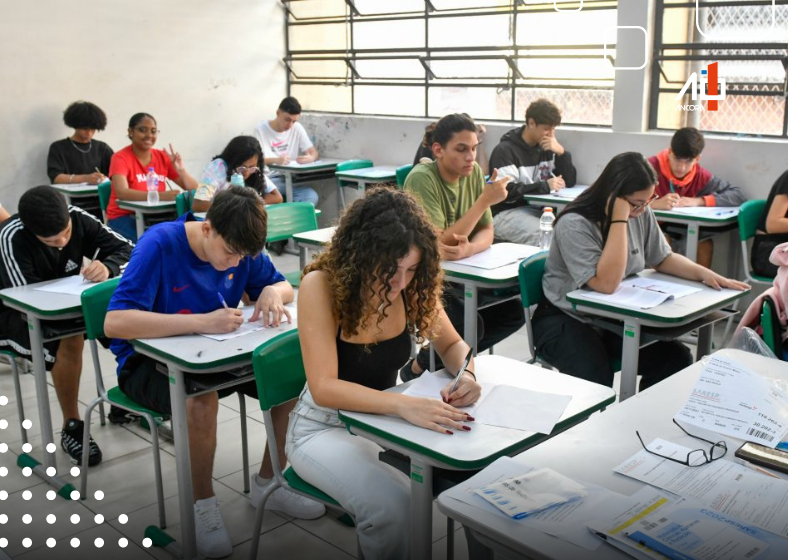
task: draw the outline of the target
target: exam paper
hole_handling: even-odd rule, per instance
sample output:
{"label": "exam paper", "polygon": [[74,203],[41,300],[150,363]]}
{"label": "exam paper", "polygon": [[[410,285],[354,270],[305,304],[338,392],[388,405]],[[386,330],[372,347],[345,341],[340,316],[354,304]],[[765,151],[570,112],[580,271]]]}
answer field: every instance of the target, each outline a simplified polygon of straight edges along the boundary
{"label": "exam paper", "polygon": [[744,365],[727,357],[715,355],[709,358],[684,406],[675,416],[677,420],[740,439],[760,443],[774,449],[788,432],[788,397],[770,381]]}
{"label": "exam paper", "polygon": [[288,322],[285,316],[278,327],[264,327],[262,323],[262,317],[253,323],[248,321],[254,311],[254,306],[245,306],[240,309],[243,311],[244,322],[239,329],[229,333],[217,334],[202,334],[204,337],[219,341],[223,341],[232,339],[265,329],[271,329],[283,332],[297,328],[297,318],[296,303],[293,302],[285,305],[291,316],[291,322]]}
{"label": "exam paper", "polygon": [[584,191],[589,187],[585,185],[580,185],[578,186],[570,187],[562,189],[552,192],[554,195],[562,198],[573,199],[580,195]]}
{"label": "exam paper", "polygon": [[605,294],[597,292],[586,293],[585,297],[614,304],[643,309],[652,308],[670,299],[678,299],[697,292],[701,291],[701,288],[667,281],[640,277],[624,279],[613,294]]}
{"label": "exam paper", "polygon": [[466,258],[455,261],[453,263],[490,270],[514,263],[518,262],[541,251],[539,247],[512,243],[497,243],[492,245],[486,250]]}
{"label": "exam paper", "polygon": [[726,217],[733,217],[738,215],[739,211],[739,207],[674,207],[671,211],[675,213],[692,216],[705,218]]}
{"label": "exam paper", "polygon": [[51,283],[33,288],[34,290],[39,291],[80,296],[87,289],[97,285],[97,283],[86,281],[81,275],[77,274],[60,279]]}
{"label": "exam paper", "polygon": [[[691,498],[716,511],[784,537],[788,535],[788,481],[778,478],[769,477],[727,460],[720,459],[698,467],[688,467],[642,450],[614,468],[616,472],[684,497]],[[683,459],[691,449],[659,438],[648,444],[648,448],[663,455]]]}

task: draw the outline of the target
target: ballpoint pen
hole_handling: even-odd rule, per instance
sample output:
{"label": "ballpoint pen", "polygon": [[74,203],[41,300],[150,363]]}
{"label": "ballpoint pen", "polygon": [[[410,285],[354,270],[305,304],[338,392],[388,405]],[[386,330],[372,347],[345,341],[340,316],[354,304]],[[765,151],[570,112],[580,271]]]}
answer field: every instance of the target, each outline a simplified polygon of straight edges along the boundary
{"label": "ballpoint pen", "polygon": [[220,302],[225,309],[229,308],[223,296],[220,292],[217,292],[218,297]]}
{"label": "ballpoint pen", "polygon": [[[88,265],[89,266],[96,260],[100,251],[100,247],[97,247],[95,251],[93,256]],[[88,281],[86,277],[85,279],[83,276],[83,282]]]}
{"label": "ballpoint pen", "polygon": [[473,355],[473,348],[471,347],[462,364],[460,367],[449,392],[450,395],[457,389],[460,380],[470,362]]}

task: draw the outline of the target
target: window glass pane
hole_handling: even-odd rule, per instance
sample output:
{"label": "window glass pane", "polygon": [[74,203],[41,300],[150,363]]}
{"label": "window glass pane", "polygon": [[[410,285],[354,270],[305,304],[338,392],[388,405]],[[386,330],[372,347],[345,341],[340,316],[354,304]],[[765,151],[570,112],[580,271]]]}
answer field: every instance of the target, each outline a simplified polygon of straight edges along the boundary
{"label": "window glass pane", "polygon": [[509,32],[510,26],[510,15],[495,15],[493,16],[454,17],[431,18],[429,21],[430,47],[505,46],[512,44]]}
{"label": "window glass pane", "polygon": [[318,1],[294,1],[288,3],[290,10],[295,18],[298,20],[310,18],[333,17],[344,16],[346,11],[346,3],[342,0],[322,0]]}
{"label": "window glass pane", "polygon": [[492,8],[501,7],[508,8],[511,2],[510,0],[432,0],[432,4],[438,11],[463,9],[484,8],[488,9]]}
{"label": "window glass pane", "polygon": [[470,58],[463,60],[434,60],[430,61],[430,67],[434,73],[438,78],[463,78],[484,77],[506,79],[509,72],[509,67],[505,60],[483,59],[475,59]]}
{"label": "window glass pane", "polygon": [[429,115],[436,118],[452,113],[468,113],[473,119],[488,120],[509,120],[511,108],[511,90],[499,91],[494,88],[472,87],[429,87]]}
{"label": "window glass pane", "polygon": [[[561,12],[552,11],[519,13],[517,23],[517,44],[541,46],[560,44],[564,45],[597,44],[605,44],[605,30],[615,28],[617,24],[617,9],[604,10]],[[611,32],[606,34],[615,38],[615,33]]]}
{"label": "window glass pane", "polygon": [[343,23],[329,23],[327,24],[317,24],[293,26],[289,26],[289,41],[291,51],[310,51],[343,50],[349,48],[349,44],[346,35],[346,25]]}
{"label": "window glass pane", "polygon": [[424,19],[415,19],[413,20],[397,20],[374,22],[357,22],[353,24],[353,41],[355,49],[390,49],[413,48],[424,48]]}
{"label": "window glass pane", "polygon": [[293,84],[291,87],[291,95],[297,98],[301,104],[304,110],[315,111],[344,112],[350,113],[352,109],[351,102],[351,88],[347,86],[302,85]]}
{"label": "window glass pane", "polygon": [[391,13],[424,12],[425,6],[424,0],[399,0],[393,1],[387,0],[383,1],[379,0],[355,0],[354,3],[359,12],[363,15],[369,15]]}
{"label": "window glass pane", "polygon": [[365,79],[370,78],[402,78],[423,79],[425,75],[424,68],[418,60],[388,59],[383,60],[379,59],[369,60],[357,59],[355,65],[357,70],[361,77]]}
{"label": "window glass pane", "polygon": [[345,62],[336,60],[308,61],[301,61],[296,59],[290,63],[292,71],[298,79],[321,78],[329,78],[342,79],[349,78],[349,70]]}
{"label": "window glass pane", "polygon": [[581,124],[610,126],[612,122],[613,90],[569,89],[556,89],[538,88],[526,89],[518,88],[516,98],[517,103],[515,116],[515,120],[519,121],[524,120],[525,111],[529,104],[539,98],[546,98],[554,103],[560,108],[562,115],[562,124]]}
{"label": "window glass pane", "polygon": [[419,116],[424,114],[424,87],[392,86],[369,86],[357,85],[355,89],[355,113]]}
{"label": "window glass pane", "polygon": [[[518,70],[528,79],[563,79],[614,80],[615,76],[615,71],[608,61],[602,58],[601,53],[598,58],[588,59],[562,59],[538,58],[518,58]],[[552,54],[558,54],[558,51],[552,51]],[[551,54],[549,51],[543,54]],[[567,54],[566,52],[559,54]]]}

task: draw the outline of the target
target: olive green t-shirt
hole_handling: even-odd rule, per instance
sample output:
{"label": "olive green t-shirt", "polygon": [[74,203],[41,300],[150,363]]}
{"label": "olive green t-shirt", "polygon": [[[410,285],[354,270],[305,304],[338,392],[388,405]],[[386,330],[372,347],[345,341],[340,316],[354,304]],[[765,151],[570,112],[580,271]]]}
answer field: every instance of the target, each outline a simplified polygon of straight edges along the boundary
{"label": "olive green t-shirt", "polygon": [[[441,230],[449,228],[467,212],[481,195],[485,184],[483,173],[478,164],[474,162],[474,169],[469,177],[460,177],[458,182],[451,184],[446,182],[441,178],[436,162],[416,165],[406,178],[404,189],[414,195],[421,203],[434,227]],[[489,208],[484,212],[474,228],[471,235],[475,234],[480,228],[492,223],[492,214]]]}

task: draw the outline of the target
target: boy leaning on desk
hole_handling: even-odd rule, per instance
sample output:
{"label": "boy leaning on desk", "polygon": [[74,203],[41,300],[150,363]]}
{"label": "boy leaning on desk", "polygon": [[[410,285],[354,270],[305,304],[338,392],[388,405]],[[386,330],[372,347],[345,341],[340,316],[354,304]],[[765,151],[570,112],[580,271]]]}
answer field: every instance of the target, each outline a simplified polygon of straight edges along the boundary
{"label": "boy leaning on desk", "polygon": [[[25,192],[19,200],[18,214],[5,221],[0,230],[0,288],[14,287],[81,274],[89,281],[100,282],[120,274],[129,259],[133,244],[103,224],[94,216],[75,206],[67,205],[65,198],[51,186],[37,186]],[[45,367],[50,372],[63,416],[63,429],[61,435],[61,446],[75,464],[80,464],[82,455],[83,422],[78,407],[78,392],[82,366],[83,334],[79,334],[44,343]],[[24,357],[31,359],[30,341],[27,323],[23,313],[0,304],[0,347],[8,347]],[[90,437],[89,466],[98,465],[102,459],[102,452]],[[57,321],[59,326],[68,327],[74,320]],[[82,269],[83,259],[89,259],[89,264]]]}
{"label": "boy leaning on desk", "polygon": [[[105,334],[113,339],[110,347],[118,361],[118,384],[122,391],[139,404],[160,413],[171,414],[169,378],[157,371],[157,361],[135,352],[129,340],[140,338],[158,338],[197,333],[204,334],[233,332],[243,324],[244,318],[237,306],[245,293],[255,303],[255,312],[249,320],[277,326],[289,316],[283,305],[294,300],[293,289],[262,251],[266,241],[267,217],[264,200],[252,189],[231,186],[215,195],[204,221],[197,221],[190,212],[172,222],[161,223],[149,229],[141,239],[110,302],[105,322]],[[232,547],[211,482],[216,438],[219,393],[215,391],[189,398],[187,402],[187,421],[190,445],[197,548],[207,558],[220,558],[231,554]],[[264,507],[302,519],[315,519],[326,511],[323,505],[279,487],[270,496]],[[256,508],[273,476],[269,451],[266,450],[259,474],[251,476],[251,505]],[[294,402],[273,408],[274,423],[283,447],[277,450],[281,464],[285,464],[284,445],[289,414]],[[257,399],[256,384],[253,380],[232,389]]]}

